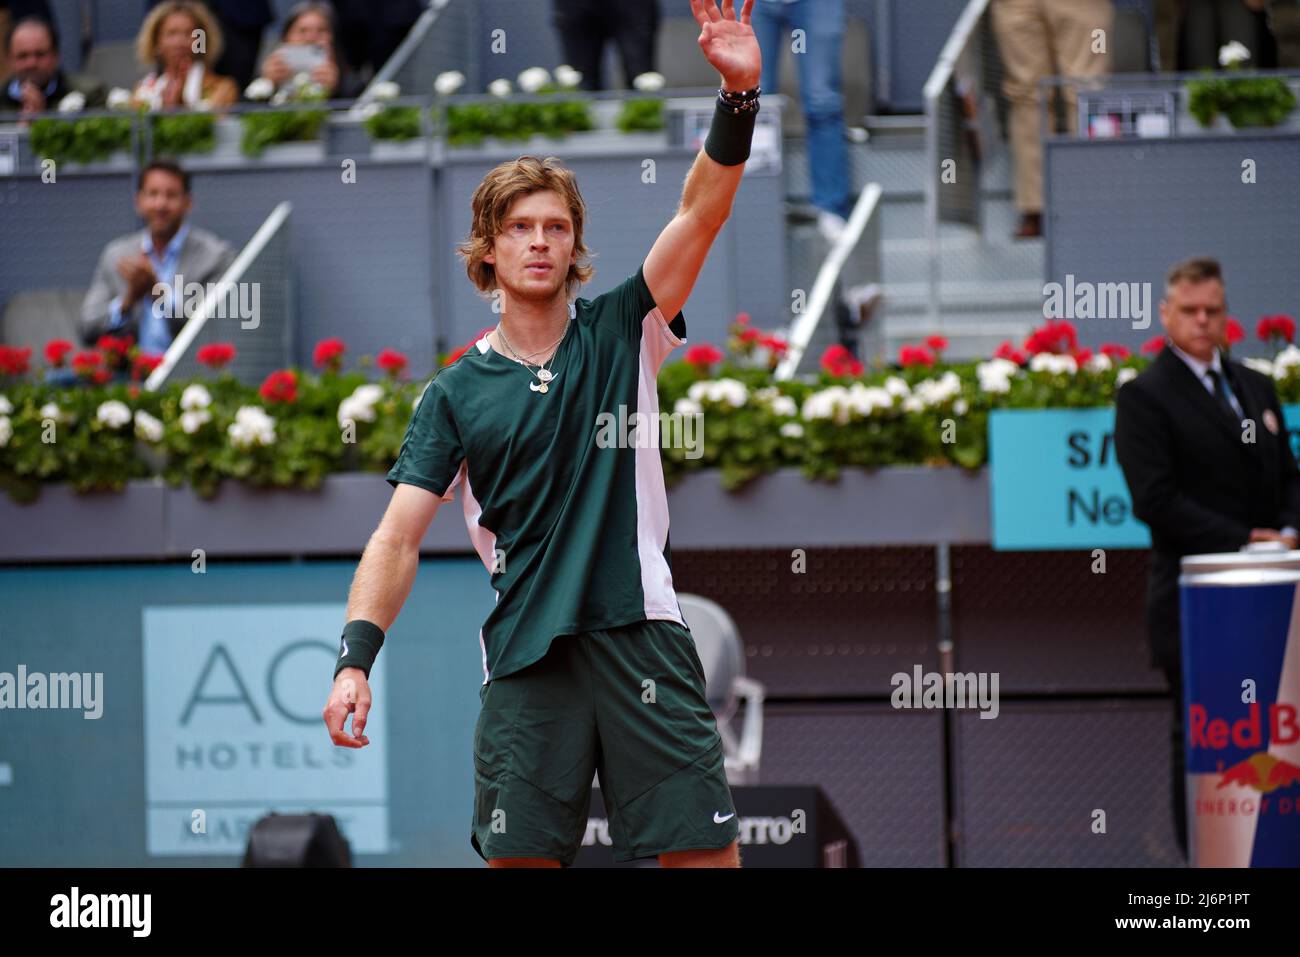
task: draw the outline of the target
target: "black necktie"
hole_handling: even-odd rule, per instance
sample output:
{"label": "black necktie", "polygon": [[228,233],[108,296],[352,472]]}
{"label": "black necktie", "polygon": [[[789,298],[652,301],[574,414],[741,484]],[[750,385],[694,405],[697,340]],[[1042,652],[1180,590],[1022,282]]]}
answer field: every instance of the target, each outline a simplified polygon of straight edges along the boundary
{"label": "black necktie", "polygon": [[1228,396],[1224,377],[1218,370],[1210,369],[1207,373],[1214,385],[1214,395],[1219,406],[1230,416],[1234,423],[1240,423],[1240,418]]}

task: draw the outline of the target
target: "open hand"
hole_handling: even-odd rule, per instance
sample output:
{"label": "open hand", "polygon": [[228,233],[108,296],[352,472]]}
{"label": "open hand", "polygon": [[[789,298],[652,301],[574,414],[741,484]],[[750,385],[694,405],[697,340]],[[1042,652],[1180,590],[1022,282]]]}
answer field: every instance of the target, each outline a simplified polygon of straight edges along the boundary
{"label": "open hand", "polygon": [[708,61],[722,76],[724,90],[735,91],[750,89],[758,85],[761,75],[761,55],[759,45],[750,23],[750,13],[754,0],[745,0],[739,21],[735,18],[734,0],[723,0],[721,12],[715,0],[691,0],[692,13],[702,29],[698,42]]}

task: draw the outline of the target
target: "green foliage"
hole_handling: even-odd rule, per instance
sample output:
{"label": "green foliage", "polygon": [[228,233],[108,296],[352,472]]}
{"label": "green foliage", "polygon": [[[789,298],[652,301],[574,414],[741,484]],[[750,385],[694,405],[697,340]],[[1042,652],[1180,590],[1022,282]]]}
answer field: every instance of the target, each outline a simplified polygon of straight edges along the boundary
{"label": "green foliage", "polygon": [[215,127],[216,119],[213,115],[202,112],[156,116],[152,118],[153,151],[155,155],[167,155],[172,156],[189,153],[209,153],[215,148]]}
{"label": "green foliage", "polygon": [[377,140],[406,141],[421,137],[421,112],[419,107],[411,106],[387,106],[365,120],[364,124],[367,131],[372,138]]}
{"label": "green foliage", "polygon": [[664,129],[663,100],[654,98],[625,99],[617,123],[617,128],[623,132],[648,131],[658,131]]}
{"label": "green foliage", "polygon": [[328,111],[322,108],[288,111],[251,112],[242,115],[243,131],[240,150],[247,156],[259,157],[268,146],[286,142],[309,141],[317,139],[321,128],[328,116]]}
{"label": "green foliage", "polygon": [[1250,77],[1238,78],[1216,75],[1208,75],[1204,78],[1187,82],[1188,110],[1202,126],[1209,127],[1219,113],[1226,115],[1234,127],[1276,126],[1288,117],[1296,105],[1296,97],[1284,79],[1279,77]]}
{"label": "green foliage", "polygon": [[32,150],[36,155],[59,162],[68,161],[87,163],[104,160],[117,151],[131,149],[132,118],[128,117],[91,117],[71,120],[52,118],[44,118],[33,121],[30,133]]}
{"label": "green foliage", "polygon": [[[446,106],[444,115],[446,139],[451,146],[477,145],[487,136],[510,141],[525,140],[536,134],[558,139],[570,133],[595,129],[595,123],[588,103],[580,99],[555,98],[538,101],[458,104]],[[544,85],[539,93],[553,93],[557,88]]]}

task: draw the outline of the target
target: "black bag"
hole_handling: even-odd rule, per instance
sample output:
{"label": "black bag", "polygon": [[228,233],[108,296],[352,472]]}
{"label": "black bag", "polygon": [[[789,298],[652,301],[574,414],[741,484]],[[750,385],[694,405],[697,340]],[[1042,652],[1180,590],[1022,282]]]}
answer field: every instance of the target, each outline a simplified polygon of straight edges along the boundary
{"label": "black bag", "polygon": [[283,815],[272,812],[258,820],[250,832],[242,867],[352,867],[350,848],[332,815],[316,813]]}

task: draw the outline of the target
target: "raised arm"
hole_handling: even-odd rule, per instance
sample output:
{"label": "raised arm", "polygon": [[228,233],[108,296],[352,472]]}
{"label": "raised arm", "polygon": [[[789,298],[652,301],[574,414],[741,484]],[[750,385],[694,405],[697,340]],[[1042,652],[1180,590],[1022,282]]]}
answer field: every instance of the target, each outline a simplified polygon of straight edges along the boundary
{"label": "raised arm", "polygon": [[[728,218],[749,151],[756,110],[734,113],[718,104],[707,141],[688,172],[679,209],[652,246],[643,266],[646,284],[664,316],[671,317],[681,311],[697,279],[713,242]],[[704,55],[721,76],[721,89],[732,94],[757,88],[761,73],[761,53],[749,19],[754,0],[745,0],[738,20],[732,0],[723,0],[721,12],[714,0],[691,0],[692,12],[702,28],[698,41]]]}

